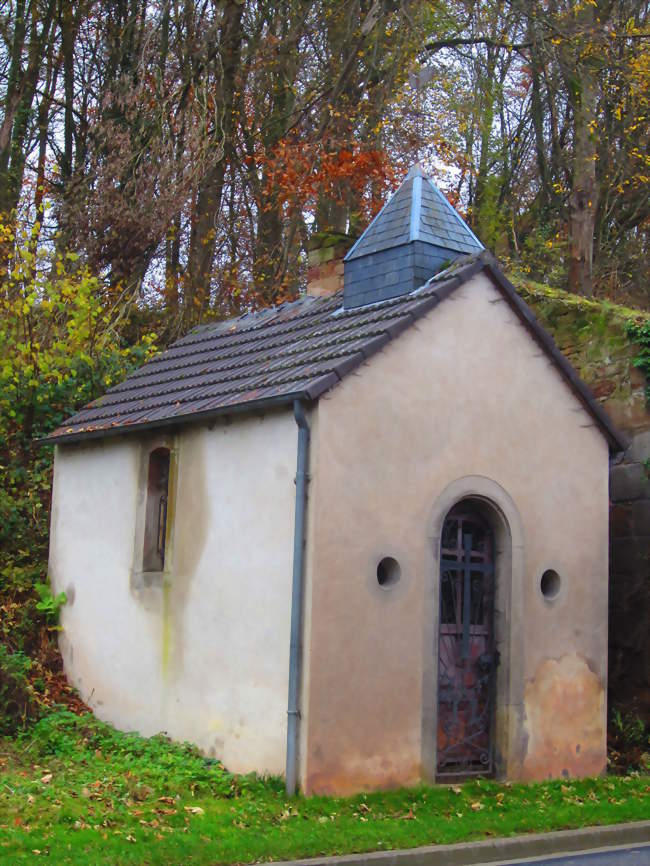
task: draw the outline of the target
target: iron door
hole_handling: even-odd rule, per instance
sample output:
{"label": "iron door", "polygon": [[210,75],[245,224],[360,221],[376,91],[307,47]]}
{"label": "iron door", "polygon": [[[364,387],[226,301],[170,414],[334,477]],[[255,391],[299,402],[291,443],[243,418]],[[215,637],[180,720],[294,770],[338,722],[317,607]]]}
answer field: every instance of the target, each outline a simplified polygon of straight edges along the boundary
{"label": "iron door", "polygon": [[497,659],[494,649],[494,574],[493,541],[489,527],[480,514],[469,506],[461,504],[451,511],[445,520],[441,541],[438,679],[437,776],[442,778],[492,774],[493,769],[492,726],[495,671]]}

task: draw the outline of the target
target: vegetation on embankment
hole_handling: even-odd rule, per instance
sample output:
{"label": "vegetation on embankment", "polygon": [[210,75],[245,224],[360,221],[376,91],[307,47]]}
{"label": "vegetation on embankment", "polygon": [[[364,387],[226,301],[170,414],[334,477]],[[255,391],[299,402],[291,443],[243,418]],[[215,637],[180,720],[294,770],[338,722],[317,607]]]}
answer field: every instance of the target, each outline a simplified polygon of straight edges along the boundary
{"label": "vegetation on embankment", "polygon": [[170,743],[161,736],[148,739],[118,732],[88,715],[79,717],[65,711],[49,714],[18,739],[0,741],[0,861],[14,864],[33,863],[38,856],[60,866],[178,864],[244,863],[419,846],[646,819],[650,809],[650,776],[636,773],[619,777],[557,781],[529,785],[474,781],[462,785],[427,787],[338,798],[286,798],[282,780],[231,776],[217,760],[202,757],[193,747]]}
{"label": "vegetation on embankment", "polygon": [[[13,269],[0,283],[0,735],[16,730],[54,702],[65,699],[67,690],[56,645],[57,610],[63,600],[50,596],[47,567],[53,448],[38,442],[74,411],[96,397],[143,362],[155,344],[149,326],[155,319],[155,313],[131,312],[131,326],[124,325],[129,303],[106,293],[100,280],[79,264],[73,254],[53,256],[46,250],[35,250],[26,238],[16,249]],[[0,221],[0,239],[5,235]]]}
{"label": "vegetation on embankment", "polygon": [[533,310],[542,325],[550,332],[559,348],[571,362],[583,379],[621,427],[643,425],[647,410],[649,361],[648,356],[648,344],[650,340],[650,313],[604,300],[589,299],[535,282],[516,273],[509,275],[519,294]]}

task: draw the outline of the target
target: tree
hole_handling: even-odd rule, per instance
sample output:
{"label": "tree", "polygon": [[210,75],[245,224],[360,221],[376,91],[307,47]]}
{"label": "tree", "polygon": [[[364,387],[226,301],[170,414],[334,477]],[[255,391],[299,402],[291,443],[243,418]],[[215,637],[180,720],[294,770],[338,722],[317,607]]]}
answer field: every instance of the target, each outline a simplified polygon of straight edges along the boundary
{"label": "tree", "polygon": [[[51,96],[51,83],[54,72],[55,31],[54,22],[57,0],[13,0],[6,4],[0,32],[3,44],[2,73],[4,88],[0,126],[0,217],[6,223],[12,220],[22,194],[26,160],[31,148],[33,132],[32,109],[44,68],[47,64],[50,87],[46,91],[41,104],[47,113],[47,104]],[[0,273],[6,269],[10,249],[4,245],[0,250]]]}

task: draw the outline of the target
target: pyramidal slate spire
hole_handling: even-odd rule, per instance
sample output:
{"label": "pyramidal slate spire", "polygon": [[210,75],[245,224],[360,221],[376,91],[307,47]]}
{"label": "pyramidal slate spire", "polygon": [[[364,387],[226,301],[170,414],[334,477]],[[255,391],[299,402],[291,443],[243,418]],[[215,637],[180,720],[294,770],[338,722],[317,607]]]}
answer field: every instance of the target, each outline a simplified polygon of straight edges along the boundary
{"label": "pyramidal slate spire", "polygon": [[399,188],[391,197],[344,258],[344,307],[357,307],[405,294],[421,286],[447,263],[464,255],[480,252],[484,247],[436,186],[425,174],[419,165],[413,165]]}

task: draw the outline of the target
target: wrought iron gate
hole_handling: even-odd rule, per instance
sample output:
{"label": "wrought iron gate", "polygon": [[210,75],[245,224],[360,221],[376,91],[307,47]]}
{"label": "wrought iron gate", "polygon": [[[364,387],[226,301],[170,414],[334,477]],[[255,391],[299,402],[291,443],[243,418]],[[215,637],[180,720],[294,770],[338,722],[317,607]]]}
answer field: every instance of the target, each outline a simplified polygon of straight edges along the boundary
{"label": "wrought iron gate", "polygon": [[493,770],[492,723],[496,664],[498,660],[494,647],[494,574],[493,541],[489,527],[480,514],[465,502],[450,511],[445,521],[441,540],[438,680],[437,778],[490,774]]}

